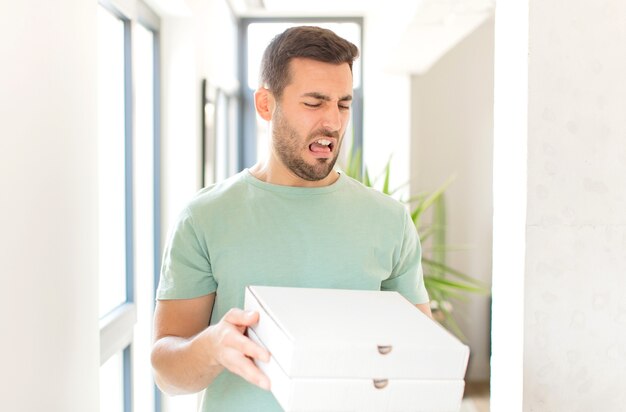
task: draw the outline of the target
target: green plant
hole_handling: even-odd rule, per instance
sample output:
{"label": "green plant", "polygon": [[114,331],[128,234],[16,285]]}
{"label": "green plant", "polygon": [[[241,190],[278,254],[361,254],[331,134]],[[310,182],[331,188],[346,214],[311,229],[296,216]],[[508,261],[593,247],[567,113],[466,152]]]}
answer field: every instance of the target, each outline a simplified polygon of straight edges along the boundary
{"label": "green plant", "polygon": [[[416,195],[407,200],[399,199],[409,205],[412,219],[420,238],[422,245],[428,242],[430,246],[429,253],[422,252],[422,264],[425,285],[430,297],[433,316],[445,327],[454,333],[462,340],[467,340],[459,327],[453,312],[452,300],[467,300],[468,293],[485,294],[489,293],[489,289],[478,280],[446,264],[446,252],[450,249],[446,242],[446,227],[445,192],[455,179],[450,178],[433,192],[423,192]],[[360,150],[349,155],[345,174],[361,182],[366,186],[376,188],[386,195],[394,196],[404,186],[391,190],[390,185],[391,157],[387,163],[382,173],[372,180],[366,167],[363,164]],[[432,213],[429,222],[425,222],[424,215],[429,209]],[[380,188],[375,187],[382,178],[382,184]]]}

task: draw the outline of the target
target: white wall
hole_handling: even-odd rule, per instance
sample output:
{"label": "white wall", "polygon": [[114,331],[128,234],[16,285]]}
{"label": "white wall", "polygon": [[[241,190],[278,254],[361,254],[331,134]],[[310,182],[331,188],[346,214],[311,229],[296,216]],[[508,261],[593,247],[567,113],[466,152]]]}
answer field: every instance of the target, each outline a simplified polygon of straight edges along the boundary
{"label": "white wall", "polygon": [[0,323],[3,329],[0,344],[0,396],[3,411],[98,411],[99,343],[97,277],[97,183],[96,48],[96,2],[64,0],[49,2],[25,0],[4,7],[0,17],[0,191],[2,199],[0,250],[2,295],[0,302]]}
{"label": "white wall", "polygon": [[[494,304],[492,410],[557,411],[622,411],[625,403],[626,326],[626,213],[626,117],[622,114],[626,103],[626,85],[623,74],[626,69],[626,55],[622,46],[626,41],[626,30],[619,17],[626,14],[626,4],[617,0],[563,5],[555,0],[530,0],[526,2],[502,2],[497,8],[496,87],[496,146],[512,138],[523,142],[515,158],[505,151],[495,153],[496,175],[527,169],[527,185],[522,196],[512,190],[514,198],[527,198],[527,215],[523,231],[511,226],[508,236],[501,230],[496,244],[519,245],[525,250],[523,286],[515,289],[495,285],[519,284],[517,267],[511,274],[495,268],[496,261],[508,255],[504,249],[494,247]],[[496,320],[495,315],[509,311],[512,316]],[[528,15],[528,21],[519,18],[519,14]],[[523,309],[523,320],[516,312]],[[508,98],[498,91],[508,91]],[[511,183],[523,181],[515,177]],[[496,201],[496,217],[500,210]],[[516,135],[520,128],[524,136]]]}
{"label": "white wall", "polygon": [[[494,19],[490,18],[445,55],[425,74],[411,76],[411,139],[410,143],[411,165],[411,193],[434,190],[452,176],[457,177],[446,192],[447,231],[446,242],[452,248],[447,253],[447,264],[482,281],[489,286],[491,279],[492,211],[493,93],[493,61]],[[489,297],[482,295],[469,295],[469,302],[455,302],[455,314],[471,348],[471,358],[467,376],[468,380],[488,380],[490,351],[490,312]],[[424,246],[426,252],[429,246],[427,241]]]}
{"label": "white wall", "polygon": [[[236,22],[224,0],[188,0],[188,16],[174,16],[162,15],[161,27],[162,45],[161,63],[162,67],[162,200],[163,210],[162,217],[163,243],[167,238],[167,233],[184,206],[200,187],[201,171],[201,82],[203,77],[229,91],[236,86]],[[164,410],[180,412],[196,410],[197,395],[171,397],[163,395]]]}
{"label": "white wall", "polygon": [[[165,233],[183,207],[185,203],[199,187],[200,177],[199,167],[200,161],[200,75],[196,67],[195,42],[193,30],[190,23],[191,18],[175,17],[164,17],[161,21],[162,111],[162,194],[162,227]],[[163,242],[167,238],[162,236]]]}
{"label": "white wall", "polygon": [[[391,188],[394,189],[404,185],[409,181],[410,167],[410,155],[408,150],[410,139],[410,76],[390,67],[390,62],[397,51],[398,39],[409,24],[421,2],[410,2],[394,0],[390,2],[377,2],[371,4],[371,9],[364,19],[363,71],[364,85],[364,118],[363,123],[364,161],[370,172],[370,176],[374,177],[382,173],[388,160],[392,155]],[[401,194],[408,194],[408,187],[405,187]],[[377,187],[381,187],[381,182]]]}
{"label": "white wall", "polygon": [[528,206],[526,242],[524,373],[524,410],[569,411],[622,411],[626,402],[626,266],[626,82],[626,26],[623,18],[626,14],[626,3],[616,0],[564,4],[555,0],[530,0],[528,82]]}
{"label": "white wall", "polygon": [[162,16],[161,34],[162,38],[162,98],[163,104],[162,123],[163,227],[166,231],[187,202],[200,187],[201,171],[200,167],[201,159],[201,82],[203,78],[208,78],[210,82],[229,90],[237,87],[236,74],[237,42],[236,36],[237,30],[236,21],[227,5],[225,0],[213,0],[209,1],[189,0],[189,16]]}

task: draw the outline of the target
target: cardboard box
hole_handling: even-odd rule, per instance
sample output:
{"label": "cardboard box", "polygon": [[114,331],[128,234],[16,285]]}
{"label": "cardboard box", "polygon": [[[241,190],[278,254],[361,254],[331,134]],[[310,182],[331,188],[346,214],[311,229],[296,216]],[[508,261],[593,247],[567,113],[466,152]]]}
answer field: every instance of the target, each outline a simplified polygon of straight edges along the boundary
{"label": "cardboard box", "polygon": [[272,357],[268,364],[258,362],[258,366],[268,375],[272,384],[272,392],[285,411],[334,411],[429,411],[459,411],[464,386],[464,377],[470,349],[434,321],[428,318],[397,292],[393,292],[248,286],[245,292],[245,309],[258,311],[261,315],[258,324],[248,329],[248,336],[271,351]]}

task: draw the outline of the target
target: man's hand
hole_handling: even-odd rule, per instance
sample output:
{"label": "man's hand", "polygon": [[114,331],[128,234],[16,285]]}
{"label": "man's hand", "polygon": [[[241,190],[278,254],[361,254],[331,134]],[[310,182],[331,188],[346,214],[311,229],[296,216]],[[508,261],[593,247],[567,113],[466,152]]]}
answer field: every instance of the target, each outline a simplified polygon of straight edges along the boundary
{"label": "man's hand", "polygon": [[215,362],[248,381],[266,390],[270,390],[270,381],[258,368],[251,359],[257,359],[263,362],[269,362],[270,356],[268,351],[251,340],[245,335],[246,328],[257,323],[259,319],[259,313],[233,308],[226,313],[219,323],[208,328],[194,340],[207,351],[207,356],[212,358]]}
{"label": "man's hand", "polygon": [[270,385],[269,379],[259,370],[252,360],[269,361],[270,353],[245,336],[246,328],[257,323],[260,315],[256,312],[247,312],[240,309],[231,309],[217,324],[208,326],[214,303],[215,293],[197,298],[180,300],[158,300],[156,306],[154,320],[154,343],[152,351],[152,362],[156,382],[163,391],[172,395],[197,392],[207,387],[224,368],[265,389],[269,389]]}
{"label": "man's hand", "polygon": [[428,303],[420,304],[416,304],[415,306],[421,311],[432,319],[433,317],[432,312],[430,306],[430,302],[426,302]]}

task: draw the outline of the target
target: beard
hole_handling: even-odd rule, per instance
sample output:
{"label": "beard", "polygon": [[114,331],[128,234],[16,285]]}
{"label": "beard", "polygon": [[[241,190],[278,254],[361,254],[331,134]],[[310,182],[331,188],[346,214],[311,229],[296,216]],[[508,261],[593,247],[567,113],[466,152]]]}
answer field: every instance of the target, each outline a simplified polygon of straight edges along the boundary
{"label": "beard", "polygon": [[[274,122],[272,135],[275,151],[278,157],[285,166],[296,175],[301,178],[308,181],[318,181],[327,177],[333,169],[337,159],[342,139],[339,139],[339,133],[330,131],[326,129],[318,129],[308,135],[303,140],[283,115],[278,106],[273,116]],[[316,138],[329,137],[337,138],[337,145],[333,149],[333,156],[329,158],[315,158],[313,164],[307,163],[300,153],[304,150],[308,150],[308,147],[302,147]]]}

